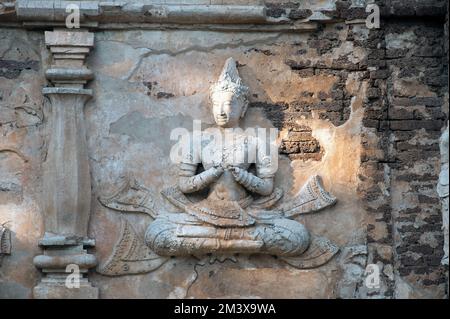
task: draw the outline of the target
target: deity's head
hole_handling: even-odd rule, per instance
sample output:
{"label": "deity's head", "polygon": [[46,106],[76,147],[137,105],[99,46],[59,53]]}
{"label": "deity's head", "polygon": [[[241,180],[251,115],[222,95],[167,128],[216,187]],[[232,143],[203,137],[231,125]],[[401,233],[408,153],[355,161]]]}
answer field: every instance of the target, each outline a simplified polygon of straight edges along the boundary
{"label": "deity's head", "polygon": [[216,124],[221,127],[234,127],[238,126],[240,118],[244,116],[248,106],[248,98],[249,88],[243,85],[237,69],[235,60],[233,58],[229,58],[226,62],[218,81],[210,87],[210,97],[212,102],[213,114]]}

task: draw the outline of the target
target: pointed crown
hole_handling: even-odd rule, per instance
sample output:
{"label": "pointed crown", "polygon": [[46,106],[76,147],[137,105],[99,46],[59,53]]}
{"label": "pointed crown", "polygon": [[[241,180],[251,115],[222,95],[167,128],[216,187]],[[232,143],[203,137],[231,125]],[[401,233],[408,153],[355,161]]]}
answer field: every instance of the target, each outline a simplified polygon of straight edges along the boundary
{"label": "pointed crown", "polygon": [[216,92],[232,92],[236,98],[244,99],[242,100],[247,105],[248,101],[249,88],[243,84],[237,69],[235,60],[230,57],[226,61],[219,78],[217,82],[212,85],[210,89],[210,97]]}

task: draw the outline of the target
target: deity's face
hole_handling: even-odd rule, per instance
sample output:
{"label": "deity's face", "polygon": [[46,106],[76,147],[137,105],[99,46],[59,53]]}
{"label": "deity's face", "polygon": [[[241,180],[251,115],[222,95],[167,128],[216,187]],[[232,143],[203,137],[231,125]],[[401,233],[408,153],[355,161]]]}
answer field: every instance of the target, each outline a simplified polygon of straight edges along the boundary
{"label": "deity's face", "polygon": [[244,115],[245,111],[245,104],[242,99],[236,98],[235,93],[226,91],[216,91],[211,96],[213,107],[213,113],[214,119],[217,125],[221,127],[234,127],[238,126],[240,118]]}

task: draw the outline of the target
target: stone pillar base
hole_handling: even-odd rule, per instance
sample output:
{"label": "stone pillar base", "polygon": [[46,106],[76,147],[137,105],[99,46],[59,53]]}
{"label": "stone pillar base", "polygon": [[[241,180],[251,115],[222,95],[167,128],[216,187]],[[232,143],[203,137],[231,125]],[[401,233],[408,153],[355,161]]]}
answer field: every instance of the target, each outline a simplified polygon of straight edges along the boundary
{"label": "stone pillar base", "polygon": [[59,282],[51,280],[47,281],[46,278],[41,281],[33,290],[33,295],[34,299],[98,299],[99,292],[98,288],[94,287],[88,282],[81,282],[79,288],[68,288],[65,284],[65,282]]}
{"label": "stone pillar base", "polygon": [[44,237],[40,242],[40,246],[44,249],[43,254],[35,257],[33,261],[34,265],[42,271],[43,277],[41,281],[33,290],[33,297],[37,299],[98,299],[98,289],[92,286],[87,277],[89,269],[95,267],[97,263],[95,256],[87,252],[87,248],[95,246],[95,241],[90,239],[86,239],[53,235],[46,233]]}

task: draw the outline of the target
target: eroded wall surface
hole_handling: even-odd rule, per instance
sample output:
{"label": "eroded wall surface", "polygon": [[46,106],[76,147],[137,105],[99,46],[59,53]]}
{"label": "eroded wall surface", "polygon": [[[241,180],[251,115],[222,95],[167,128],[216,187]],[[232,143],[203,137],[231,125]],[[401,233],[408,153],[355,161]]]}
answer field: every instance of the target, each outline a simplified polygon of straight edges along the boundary
{"label": "eroded wall surface", "polygon": [[[96,77],[88,86],[95,94],[85,107],[85,115],[92,188],[89,234],[97,242],[93,251],[101,267],[106,263],[119,239],[122,220],[127,220],[141,238],[152,219],[145,214],[117,212],[102,205],[97,197],[116,191],[121,176],[132,175],[150,190],[157,206],[173,211],[158,192],[176,183],[177,172],[168,155],[176,141],[170,140],[170,132],[177,127],[192,129],[193,120],[201,120],[205,126],[214,125],[208,93],[209,86],[216,80],[226,59],[231,56],[236,60],[241,77],[251,91],[250,106],[244,122],[245,127],[273,127],[280,130],[281,143],[279,169],[275,179],[276,185],[284,190],[287,198],[293,198],[311,175],[321,175],[326,189],[339,199],[336,205],[316,214],[296,218],[313,232],[331,239],[341,248],[340,253],[324,266],[305,270],[296,269],[271,256],[239,256],[235,259],[201,261],[195,258],[174,258],[150,273],[108,277],[93,270],[89,278],[99,290],[101,298],[439,298],[445,297],[448,269],[441,265],[443,238],[439,198],[435,190],[439,172],[439,137],[448,117],[448,51],[442,10],[443,2],[421,3],[408,12],[395,2],[381,6],[385,18],[380,29],[369,30],[364,23],[347,23],[366,16],[364,8],[350,6],[351,1],[329,1],[337,20],[308,32],[228,32],[205,30],[96,30],[95,45],[86,62]],[[4,258],[0,270],[0,298],[30,298],[41,276],[31,260],[41,252],[37,244],[44,232],[41,165],[46,160],[50,106],[41,93],[50,59],[41,30],[1,28],[0,36],[0,219],[12,232],[12,253]],[[312,14],[294,2],[268,1],[268,14],[276,18],[284,15],[296,21]],[[381,272],[380,288],[367,288],[364,283],[364,270],[368,264],[377,264]],[[424,22],[421,15],[437,19]]]}

